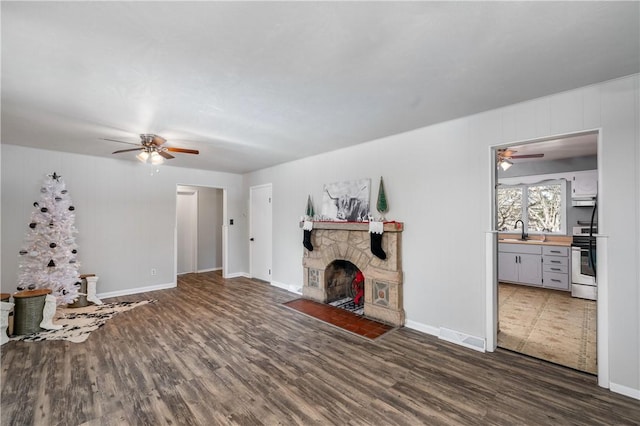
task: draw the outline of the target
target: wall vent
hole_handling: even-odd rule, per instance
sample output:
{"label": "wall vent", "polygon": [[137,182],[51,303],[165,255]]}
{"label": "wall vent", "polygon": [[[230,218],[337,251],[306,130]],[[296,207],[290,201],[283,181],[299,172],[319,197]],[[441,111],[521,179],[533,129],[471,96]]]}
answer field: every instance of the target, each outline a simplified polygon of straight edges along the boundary
{"label": "wall vent", "polygon": [[481,338],[469,335],[459,332],[445,328],[440,328],[440,332],[438,337],[443,340],[463,346],[477,351],[484,352],[486,351],[485,346],[485,340]]}

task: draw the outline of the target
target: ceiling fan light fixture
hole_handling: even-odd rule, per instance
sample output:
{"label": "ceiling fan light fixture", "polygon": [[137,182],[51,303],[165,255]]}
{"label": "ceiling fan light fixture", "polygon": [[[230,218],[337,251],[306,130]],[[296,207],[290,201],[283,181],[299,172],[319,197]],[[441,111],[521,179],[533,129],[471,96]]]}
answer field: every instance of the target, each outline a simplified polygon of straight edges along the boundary
{"label": "ceiling fan light fixture", "polygon": [[136,155],[136,156],[141,162],[146,163],[146,162],[150,155],[149,154],[147,151],[143,151]]}
{"label": "ceiling fan light fixture", "polygon": [[505,171],[507,170],[514,164],[509,161],[505,159],[504,159],[499,162],[499,166],[503,169],[501,170]]}
{"label": "ceiling fan light fixture", "polygon": [[151,159],[151,164],[156,165],[162,164],[164,161],[163,157],[158,154],[159,153],[155,151],[153,152],[152,152],[150,157]]}

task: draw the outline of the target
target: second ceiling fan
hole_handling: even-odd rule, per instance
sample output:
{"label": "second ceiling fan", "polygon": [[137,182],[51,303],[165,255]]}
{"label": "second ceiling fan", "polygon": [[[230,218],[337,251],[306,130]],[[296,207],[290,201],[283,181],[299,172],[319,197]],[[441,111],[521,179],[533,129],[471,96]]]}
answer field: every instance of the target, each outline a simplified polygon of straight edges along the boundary
{"label": "second ceiling fan", "polygon": [[176,158],[169,152],[192,154],[199,154],[198,150],[175,147],[162,146],[167,140],[155,134],[140,134],[141,143],[137,144],[112,139],[104,138],[102,139],[104,140],[138,146],[135,148],[126,149],[114,151],[112,154],[117,154],[127,152],[141,151],[136,157],[141,161],[146,162],[149,158],[152,164],[161,164],[166,159]]}
{"label": "second ceiling fan", "polygon": [[541,158],[545,155],[541,153],[531,154],[513,155],[518,151],[507,148],[505,149],[497,149],[497,166],[502,168],[505,171],[510,168],[513,164],[510,160],[514,159],[537,158]]}

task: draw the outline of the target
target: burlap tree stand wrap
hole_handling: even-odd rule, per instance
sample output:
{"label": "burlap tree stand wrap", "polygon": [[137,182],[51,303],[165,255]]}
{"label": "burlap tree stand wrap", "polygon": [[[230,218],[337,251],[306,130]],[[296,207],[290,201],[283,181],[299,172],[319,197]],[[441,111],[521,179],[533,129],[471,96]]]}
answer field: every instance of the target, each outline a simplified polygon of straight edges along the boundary
{"label": "burlap tree stand wrap", "polygon": [[40,325],[43,318],[43,311],[46,295],[51,293],[51,289],[37,289],[18,292],[13,295],[15,304],[14,311],[14,334],[19,335],[32,334],[41,330]]}

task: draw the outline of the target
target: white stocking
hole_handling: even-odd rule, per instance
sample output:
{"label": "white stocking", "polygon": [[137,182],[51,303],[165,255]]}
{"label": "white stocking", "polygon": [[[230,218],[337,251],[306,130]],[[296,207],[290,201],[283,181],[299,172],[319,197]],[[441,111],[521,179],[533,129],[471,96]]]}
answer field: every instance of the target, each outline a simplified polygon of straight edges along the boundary
{"label": "white stocking", "polygon": [[90,277],[86,277],[87,285],[87,301],[95,304],[96,305],[102,305],[103,303],[96,295],[97,288],[97,284],[98,276],[92,276]]}
{"label": "white stocking", "polygon": [[43,317],[40,327],[44,329],[51,330],[58,330],[62,328],[62,325],[56,325],[52,323],[53,316],[55,315],[56,309],[56,299],[54,295],[48,294],[45,299],[45,304],[43,310]]}
{"label": "white stocking", "polygon": [[7,334],[8,318],[10,312],[14,305],[13,303],[5,302],[0,302],[0,310],[1,308],[0,315],[0,345],[1,345],[9,341]]}

